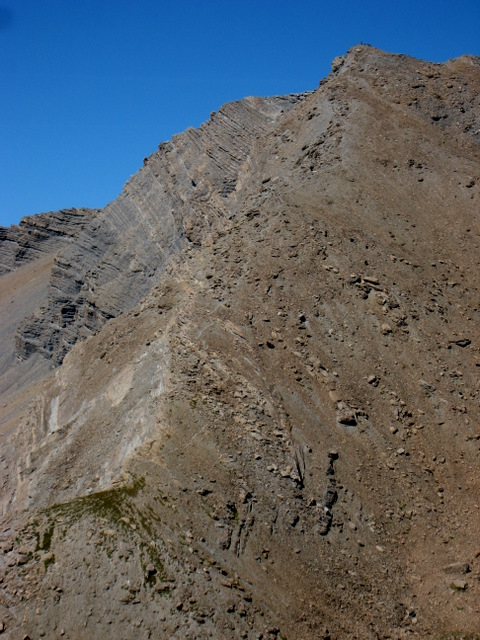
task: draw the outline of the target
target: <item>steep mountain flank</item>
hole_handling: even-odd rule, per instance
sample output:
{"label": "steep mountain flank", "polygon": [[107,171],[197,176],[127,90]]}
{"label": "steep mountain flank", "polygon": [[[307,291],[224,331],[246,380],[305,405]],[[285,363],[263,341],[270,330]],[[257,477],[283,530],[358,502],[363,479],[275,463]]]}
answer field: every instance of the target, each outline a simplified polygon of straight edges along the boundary
{"label": "steep mountain flank", "polygon": [[58,365],[77,339],[83,339],[100,328],[105,321],[133,307],[161,277],[169,257],[183,247],[185,242],[198,243],[203,234],[227,217],[229,194],[235,190],[240,166],[246,160],[254,139],[270,130],[279,116],[304,97],[295,95],[275,98],[252,98],[226,105],[198,130],[191,129],[160,145],[158,151],[144,161],[144,167],[128,181],[119,197],[111,203],[78,234],[75,242],[57,257],[51,280],[48,300],[39,312],[25,320],[19,328],[17,339],[17,355],[24,360],[36,351]]}
{"label": "steep mountain flank", "polygon": [[[197,132],[190,130],[160,147],[122,192],[57,258],[46,305],[19,329],[21,366],[43,361],[42,353],[62,363],[46,378],[34,377],[1,399],[6,412],[17,397],[30,397],[2,438],[3,586],[0,615],[6,637],[133,638],[448,639],[477,639],[480,619],[479,398],[479,299],[480,61],[468,56],[440,65],[388,54],[364,45],[335,60],[332,73],[314,93],[263,100],[250,99],[226,106]],[[58,318],[66,304],[73,309],[63,327]]]}

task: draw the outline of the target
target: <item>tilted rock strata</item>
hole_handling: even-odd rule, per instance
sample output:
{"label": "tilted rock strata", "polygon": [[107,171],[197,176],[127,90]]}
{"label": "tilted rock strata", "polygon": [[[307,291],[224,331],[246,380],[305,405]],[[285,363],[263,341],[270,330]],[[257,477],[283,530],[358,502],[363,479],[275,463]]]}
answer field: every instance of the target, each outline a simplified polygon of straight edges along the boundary
{"label": "tilted rock strata", "polygon": [[97,214],[99,210],[81,208],[79,209],[70,209],[24,217],[18,226],[13,224],[10,228],[0,227],[0,275],[13,271],[21,266],[46,254],[55,253],[61,250],[62,246],[76,237],[85,224]]}
{"label": "tilted rock strata", "polygon": [[159,150],[143,162],[144,166],[128,181],[119,197],[111,203],[76,236],[75,242],[58,256],[53,270],[48,300],[39,312],[22,323],[17,334],[17,355],[24,359],[37,352],[59,364],[72,346],[97,330],[108,320],[133,307],[161,277],[169,257],[188,243],[199,243],[203,235],[226,219],[228,212],[228,198],[235,190],[240,169],[247,157],[255,139],[270,130],[281,114],[303,99],[304,94],[276,98],[250,98],[224,106],[197,130],[191,129],[160,145]]}

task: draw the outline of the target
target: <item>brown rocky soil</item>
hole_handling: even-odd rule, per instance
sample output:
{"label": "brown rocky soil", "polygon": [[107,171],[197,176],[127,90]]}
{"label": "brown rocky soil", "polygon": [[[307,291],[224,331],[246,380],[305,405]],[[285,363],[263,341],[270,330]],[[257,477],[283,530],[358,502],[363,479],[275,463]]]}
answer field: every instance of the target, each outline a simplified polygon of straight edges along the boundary
{"label": "brown rocky soil", "polygon": [[95,215],[62,246],[48,248],[0,278],[2,341],[0,404],[2,490],[0,628],[5,638],[186,638],[475,639],[480,637],[479,368],[479,304],[480,60],[467,56],[438,65],[361,46],[333,62],[332,73],[314,92],[284,98],[250,99],[226,106],[198,131],[189,130],[162,146],[127,184],[119,199]]}

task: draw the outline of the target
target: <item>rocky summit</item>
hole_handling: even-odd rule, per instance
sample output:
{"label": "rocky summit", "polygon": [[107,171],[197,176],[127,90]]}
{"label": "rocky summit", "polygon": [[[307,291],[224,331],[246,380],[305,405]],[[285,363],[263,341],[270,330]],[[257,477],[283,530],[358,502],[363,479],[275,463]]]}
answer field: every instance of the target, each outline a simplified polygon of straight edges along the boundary
{"label": "rocky summit", "polygon": [[225,105],[197,130],[191,128],[161,145],[126,184],[120,196],[102,210],[74,209],[25,218],[19,226],[0,230],[0,492],[0,634],[7,639],[172,639],[327,640],[478,639],[480,627],[480,324],[480,59],[467,55],[438,65],[360,45],[333,61],[331,74],[313,91],[280,97],[249,98]]}

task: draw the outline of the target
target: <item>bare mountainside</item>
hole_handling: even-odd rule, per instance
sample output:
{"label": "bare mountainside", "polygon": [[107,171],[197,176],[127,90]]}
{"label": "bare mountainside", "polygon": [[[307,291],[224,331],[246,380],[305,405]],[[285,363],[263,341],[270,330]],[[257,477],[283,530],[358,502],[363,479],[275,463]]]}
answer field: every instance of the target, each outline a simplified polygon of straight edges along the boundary
{"label": "bare mountainside", "polygon": [[114,202],[101,211],[44,214],[44,220],[65,218],[65,233],[55,241],[36,242],[27,259],[14,257],[25,238],[19,229],[2,230],[0,291],[3,345],[0,397],[2,508],[0,622],[5,638],[119,638],[378,639],[477,639],[480,627],[479,217],[480,147],[480,60],[469,55],[437,65],[359,45],[333,62],[331,74],[311,93],[263,99],[251,98],[224,106],[198,130],[189,130],[159,147]]}

